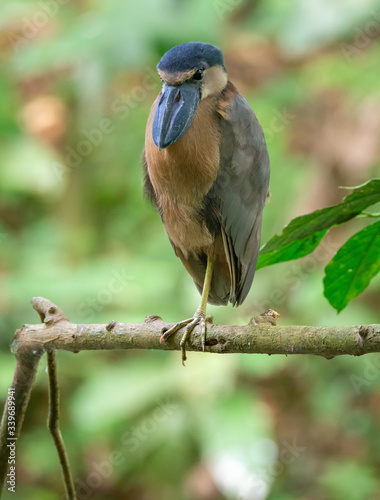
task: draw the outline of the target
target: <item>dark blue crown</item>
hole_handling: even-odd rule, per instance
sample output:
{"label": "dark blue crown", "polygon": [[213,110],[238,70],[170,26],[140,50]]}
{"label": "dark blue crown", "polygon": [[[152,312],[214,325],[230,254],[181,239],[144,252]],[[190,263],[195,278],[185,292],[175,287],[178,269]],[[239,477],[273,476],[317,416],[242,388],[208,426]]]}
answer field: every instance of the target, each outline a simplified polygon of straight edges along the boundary
{"label": "dark blue crown", "polygon": [[219,48],[210,44],[199,42],[190,42],[175,46],[164,54],[157,66],[157,69],[167,72],[184,72],[195,68],[204,69],[214,66],[219,65],[224,68],[224,64],[223,55]]}

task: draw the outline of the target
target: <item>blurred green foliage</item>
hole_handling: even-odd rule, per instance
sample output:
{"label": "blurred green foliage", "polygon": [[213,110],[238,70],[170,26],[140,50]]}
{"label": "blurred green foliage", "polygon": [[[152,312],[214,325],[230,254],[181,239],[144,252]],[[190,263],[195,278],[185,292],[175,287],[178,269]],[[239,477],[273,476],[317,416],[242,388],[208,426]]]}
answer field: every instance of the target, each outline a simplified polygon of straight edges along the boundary
{"label": "blurred green foliage", "polygon": [[[141,322],[147,314],[156,314],[171,322],[192,314],[199,298],[192,281],[172,251],[157,214],[143,199],[140,160],[148,111],[161,86],[154,67],[167,48],[193,39],[217,44],[223,49],[230,78],[249,101],[264,128],[271,160],[271,200],[265,209],[262,242],[267,241],[294,217],[341,202],[340,186],[355,186],[379,175],[380,4],[376,0],[334,2],[219,0],[210,2],[169,0],[132,2],[3,0],[0,7],[0,348],[0,398],[5,398],[15,364],[9,347],[15,328],[38,320],[29,303],[30,297],[42,295],[57,303],[73,322]],[[260,499],[281,500],[296,499],[379,498],[380,438],[378,424],[380,403],[380,364],[378,355],[329,360],[308,357],[220,356],[191,353],[185,370],[176,352],[83,352],[79,354],[57,353],[61,390],[62,430],[82,499]],[[216,323],[242,323],[271,306],[281,314],[280,324],[338,325],[379,323],[380,277],[373,278],[371,287],[337,316],[322,294],[323,269],[343,242],[367,224],[362,219],[330,231],[316,251],[303,259],[259,270],[245,304],[240,309],[208,307]],[[42,360],[17,452],[17,494],[19,498],[49,500],[63,494],[58,461],[45,425],[47,408],[46,366]]]}

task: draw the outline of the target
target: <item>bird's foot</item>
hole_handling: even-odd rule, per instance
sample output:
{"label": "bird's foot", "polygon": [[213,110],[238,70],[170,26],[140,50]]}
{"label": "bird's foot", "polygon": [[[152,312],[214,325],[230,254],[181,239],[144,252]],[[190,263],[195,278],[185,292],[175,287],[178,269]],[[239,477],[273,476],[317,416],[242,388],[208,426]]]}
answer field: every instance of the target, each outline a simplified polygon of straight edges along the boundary
{"label": "bird's foot", "polygon": [[160,342],[165,341],[179,330],[186,327],[185,331],[180,342],[182,361],[183,366],[186,359],[186,343],[189,336],[196,326],[200,324],[202,336],[201,340],[202,350],[203,352],[205,350],[205,346],[206,336],[207,331],[206,322],[212,322],[212,317],[206,317],[205,313],[198,311],[197,310],[193,317],[182,321],[177,323],[171,328],[165,331],[161,337]]}

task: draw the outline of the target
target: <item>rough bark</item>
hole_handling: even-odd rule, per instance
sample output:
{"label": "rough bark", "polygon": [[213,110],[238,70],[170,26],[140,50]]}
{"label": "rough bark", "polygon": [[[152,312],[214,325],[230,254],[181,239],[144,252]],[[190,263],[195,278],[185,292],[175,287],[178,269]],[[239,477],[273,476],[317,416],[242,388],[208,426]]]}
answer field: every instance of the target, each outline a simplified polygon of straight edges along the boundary
{"label": "rough bark", "polygon": [[[72,324],[59,308],[46,298],[32,298],[32,304],[40,316],[41,324],[25,325],[16,332],[12,345],[12,351],[16,357],[16,367],[12,387],[15,391],[16,419],[15,441],[19,437],[26,409],[40,358],[46,352],[51,353],[56,350],[65,350],[77,353],[83,350],[137,349],[180,350],[181,330],[165,342],[160,343],[161,334],[173,325],[156,316],[148,316],[143,324],[128,324],[112,321],[107,324]],[[286,354],[311,354],[325,357],[329,359],[342,354],[358,356],[368,353],[380,352],[380,325],[361,325],[342,327],[282,326],[276,326],[276,312],[267,311],[244,326],[231,326],[208,324],[205,351],[218,354],[237,353]],[[9,450],[7,446],[9,439],[7,425],[7,412],[8,408],[6,403],[1,425],[0,444],[0,496],[7,477]],[[191,335],[187,347],[187,351],[202,351],[200,328],[197,327]],[[58,415],[52,429],[58,427]],[[54,403],[59,404],[59,396]],[[69,494],[68,498],[75,498]]]}
{"label": "rough bark", "polygon": [[[373,352],[380,352],[380,325],[361,325],[341,327],[285,326],[277,326],[272,314],[263,315],[253,319],[246,326],[232,326],[208,324],[205,352],[213,353],[282,354],[312,354],[329,358],[344,354],[357,356]],[[184,332],[178,332],[165,342],[160,344],[161,333],[174,325],[166,322],[156,316],[148,316],[143,324],[129,324],[112,321],[108,324],[78,324],[70,323],[58,307],[45,298],[34,298],[31,303],[40,315],[43,324],[27,325],[17,331],[13,343],[13,350],[17,357],[21,353],[31,356],[50,350],[65,350],[75,352],[86,350],[139,349],[180,350],[179,342]],[[198,327],[192,333],[187,346],[187,351],[201,351],[201,333]]]}

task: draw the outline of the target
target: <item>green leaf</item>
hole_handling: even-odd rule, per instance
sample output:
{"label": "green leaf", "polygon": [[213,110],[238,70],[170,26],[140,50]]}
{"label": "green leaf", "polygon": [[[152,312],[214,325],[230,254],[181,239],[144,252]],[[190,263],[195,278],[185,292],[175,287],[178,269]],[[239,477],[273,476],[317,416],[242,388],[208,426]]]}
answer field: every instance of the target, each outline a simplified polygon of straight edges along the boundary
{"label": "green leaf", "polygon": [[316,247],[324,235],[328,228],[345,222],[355,217],[368,207],[380,201],[380,179],[374,179],[360,186],[356,187],[352,193],[346,197],[342,203],[312,212],[294,219],[283,229],[283,233],[279,236],[275,235],[261,248],[259,260],[258,264],[258,268],[289,260],[300,258],[312,252]]}
{"label": "green leaf", "polygon": [[380,221],[366,227],[362,230],[351,237],[339,250],[329,264],[325,267],[324,290],[324,295],[332,306],[339,312],[347,306],[348,302],[358,295],[367,287],[371,280],[380,270]]}
{"label": "green leaf", "polygon": [[343,203],[315,211],[309,214],[295,218],[285,227],[281,236],[275,235],[272,239],[267,242],[261,250],[262,254],[271,252],[296,240],[302,239],[314,233],[338,224],[345,222],[359,214],[366,208],[380,201],[380,179],[375,179],[361,186],[354,188],[354,192],[345,198]]}
{"label": "green leaf", "polygon": [[312,252],[316,248],[327,231],[327,229],[315,233],[308,237],[300,240],[297,240],[279,248],[269,253],[260,253],[256,269],[258,269],[281,262],[297,259],[305,256]]}

